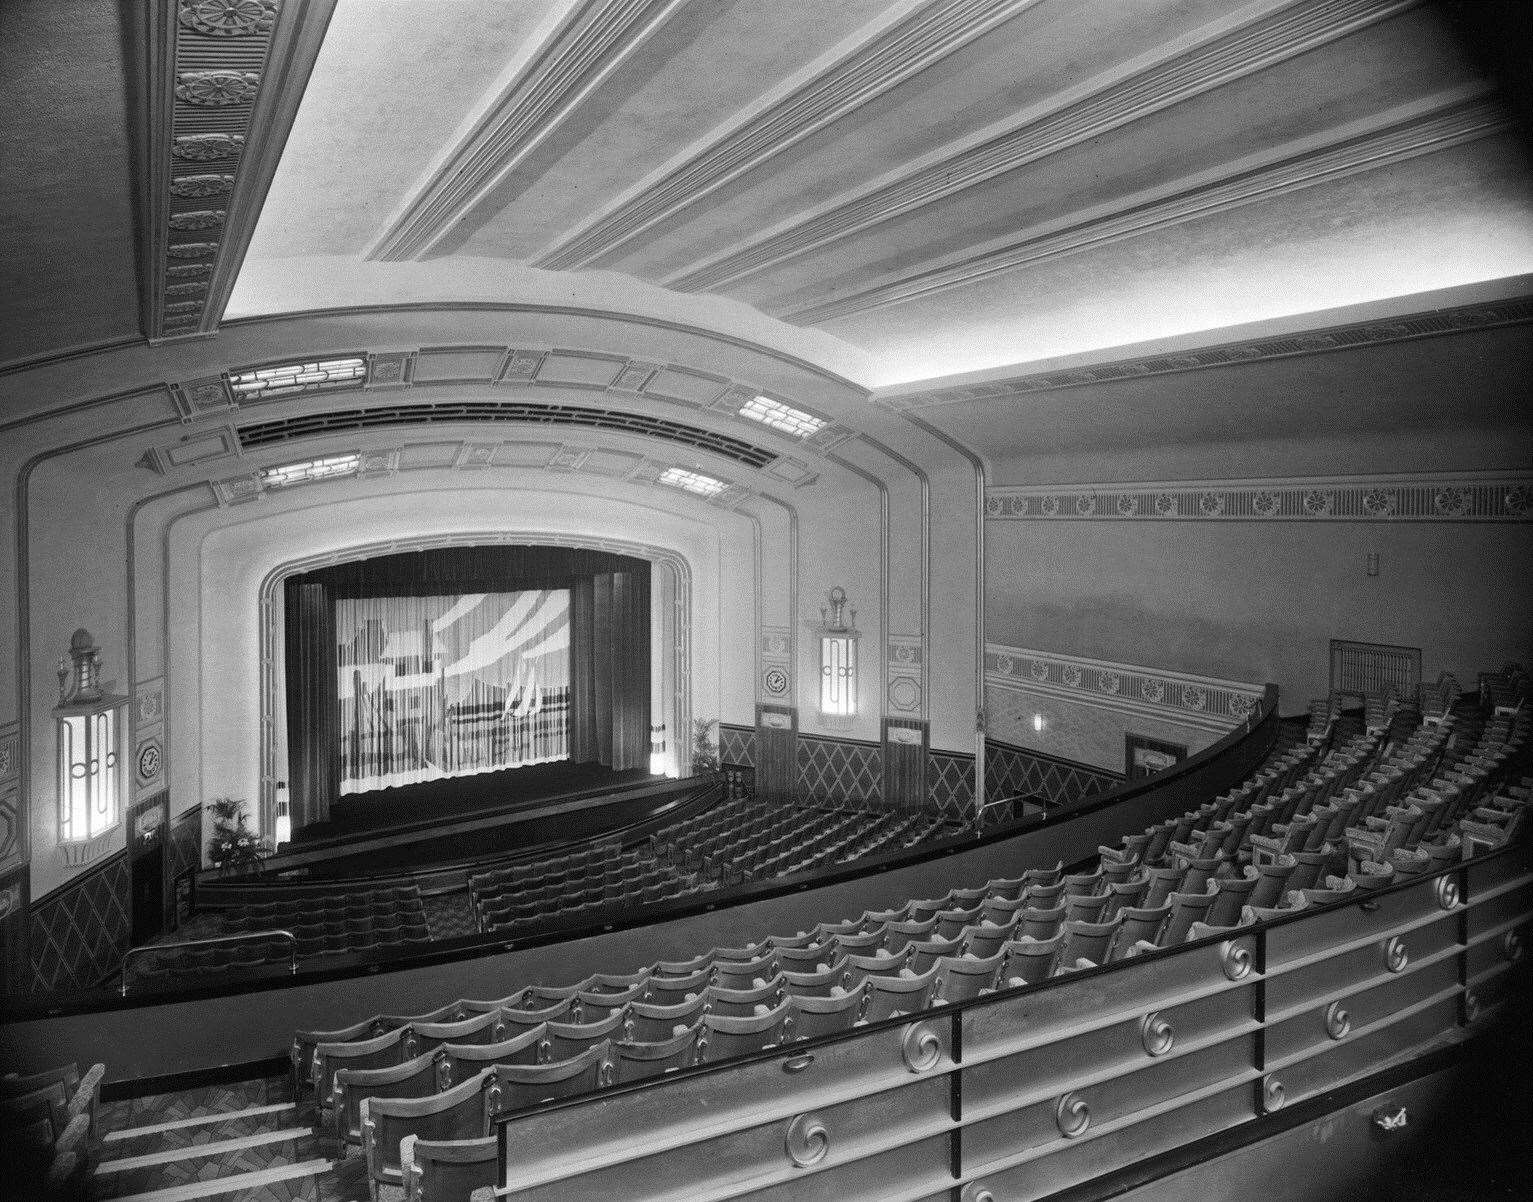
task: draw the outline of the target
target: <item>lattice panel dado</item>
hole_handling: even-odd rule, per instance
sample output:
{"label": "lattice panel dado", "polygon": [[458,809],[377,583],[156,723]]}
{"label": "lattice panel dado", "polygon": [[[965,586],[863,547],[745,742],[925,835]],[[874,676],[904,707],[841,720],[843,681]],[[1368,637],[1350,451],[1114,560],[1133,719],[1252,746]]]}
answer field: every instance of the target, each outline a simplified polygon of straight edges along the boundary
{"label": "lattice panel dado", "polygon": [[852,806],[879,803],[882,799],[883,756],[881,747],[847,741],[801,736],[796,745],[800,795],[805,801]]}
{"label": "lattice panel dado", "polygon": [[974,760],[972,756],[934,752],[929,755],[927,802],[929,808],[946,818],[960,823],[972,817],[974,804]]}
{"label": "lattice panel dado", "polygon": [[1079,521],[1124,520],[1147,522],[1183,520],[1209,521],[1522,522],[1533,520],[1533,475],[1461,474],[1430,478],[1410,478],[1383,475],[1346,478],[1291,478],[1254,481],[1213,481],[1124,484],[1071,484],[987,489],[985,514],[989,520]]}
{"label": "lattice panel dado", "polygon": [[1021,749],[991,743],[986,746],[986,800],[1011,796],[1039,796],[1052,805],[1060,805],[1103,792],[1120,782],[1117,778],[1105,773],[1098,773],[1084,766],[1069,765],[1035,756]]}
{"label": "lattice panel dado", "polygon": [[756,736],[754,727],[745,727],[720,723],[718,730],[718,743],[721,763],[755,768],[756,764]]}
{"label": "lattice panel dado", "polygon": [[91,988],[118,967],[129,940],[127,904],[129,867],[126,855],[120,854],[35,904],[30,913],[29,941],[34,991]]}

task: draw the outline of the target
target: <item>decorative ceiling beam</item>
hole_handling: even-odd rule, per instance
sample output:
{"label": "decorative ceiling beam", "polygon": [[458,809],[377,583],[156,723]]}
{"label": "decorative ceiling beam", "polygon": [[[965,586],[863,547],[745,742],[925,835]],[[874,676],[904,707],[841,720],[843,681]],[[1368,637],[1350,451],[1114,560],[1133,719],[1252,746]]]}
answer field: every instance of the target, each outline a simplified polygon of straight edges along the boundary
{"label": "decorative ceiling beam", "polygon": [[813,325],[967,286],[979,280],[1355,174],[1501,132],[1513,127],[1503,108],[1490,99],[1465,99],[1463,89],[1395,109],[1368,122],[1352,122],[1322,136],[1228,164],[1187,188],[1182,180],[1172,195],[1160,189],[1130,195],[1085,217],[1077,213],[1065,219],[1076,224],[1049,223],[947,259],[926,263],[891,280],[777,315],[790,322]]}
{"label": "decorative ceiling beam", "polygon": [[685,291],[714,290],[792,258],[817,251],[836,240],[883,223],[1242,78],[1328,44],[1417,5],[1418,0],[1281,0],[1250,6],[1117,67],[976,134],[954,147],[946,147],[768,230],[752,240],[671,275],[662,285]]}
{"label": "decorative ceiling beam", "polygon": [[417,259],[428,255],[437,242],[558,128],[604,81],[690,0],[581,0],[568,6],[547,37],[530,55],[515,65],[470,132],[437,161],[381,235],[365,250],[363,258],[388,261]]}
{"label": "decorative ceiling beam", "polygon": [[140,0],[139,28],[146,31],[138,50],[142,59],[140,244],[144,334],[151,342],[208,334],[215,331],[247,248],[336,0]]}
{"label": "decorative ceiling beam", "polygon": [[763,163],[818,130],[852,112],[1040,1],[1030,0],[904,0],[850,44],[844,43],[753,105],[744,117],[709,134],[699,145],[667,163],[533,261],[538,268],[572,270],[591,266],[653,225],[690,206],[733,179]]}

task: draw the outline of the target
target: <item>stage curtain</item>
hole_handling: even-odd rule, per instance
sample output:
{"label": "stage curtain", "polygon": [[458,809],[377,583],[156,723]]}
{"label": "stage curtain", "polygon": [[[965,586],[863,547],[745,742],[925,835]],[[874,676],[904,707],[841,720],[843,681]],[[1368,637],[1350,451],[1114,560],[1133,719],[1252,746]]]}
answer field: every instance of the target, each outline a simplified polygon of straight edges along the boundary
{"label": "stage curtain", "polygon": [[568,758],[569,592],[563,588],[429,596],[404,595],[339,599],[335,602],[340,704],[340,792],[349,794]]}
{"label": "stage curtain", "polygon": [[572,590],[571,723],[571,754],[573,759],[598,762],[619,771],[648,765],[650,716],[649,575],[646,564],[643,571],[598,573],[576,582]]}
{"label": "stage curtain", "polygon": [[325,583],[290,580],[285,587],[285,607],[290,804],[293,829],[329,819],[330,806],[339,792],[339,708],[336,669],[334,603]]}

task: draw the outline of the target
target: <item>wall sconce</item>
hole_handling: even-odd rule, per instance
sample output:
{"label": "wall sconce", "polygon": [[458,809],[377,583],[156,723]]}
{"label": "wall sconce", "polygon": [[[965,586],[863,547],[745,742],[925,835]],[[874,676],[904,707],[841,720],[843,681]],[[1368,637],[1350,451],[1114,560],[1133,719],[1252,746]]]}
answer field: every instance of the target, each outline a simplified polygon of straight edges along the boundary
{"label": "wall sconce", "polygon": [[1045,723],[1042,713],[1035,713],[1033,717],[1032,723],[1035,733],[1042,733]]}
{"label": "wall sconce", "polygon": [[821,606],[820,643],[820,671],[821,675],[820,710],[824,716],[848,718],[856,714],[857,683],[857,644],[861,633],[855,629],[856,609],[850,609],[850,622],[847,618],[847,595],[843,588],[836,586],[828,593],[829,609]]}
{"label": "wall sconce", "polygon": [[53,711],[56,728],[59,843],[83,843],[115,828],[118,823],[122,790],[121,767],[126,697],[103,694],[100,683],[100,651],[83,627],[72,635],[69,653],[58,661],[59,702]]}
{"label": "wall sconce", "polygon": [[276,850],[283,844],[291,841],[292,834],[290,808],[285,781],[279,781],[276,785],[277,793],[274,808],[273,846]]}

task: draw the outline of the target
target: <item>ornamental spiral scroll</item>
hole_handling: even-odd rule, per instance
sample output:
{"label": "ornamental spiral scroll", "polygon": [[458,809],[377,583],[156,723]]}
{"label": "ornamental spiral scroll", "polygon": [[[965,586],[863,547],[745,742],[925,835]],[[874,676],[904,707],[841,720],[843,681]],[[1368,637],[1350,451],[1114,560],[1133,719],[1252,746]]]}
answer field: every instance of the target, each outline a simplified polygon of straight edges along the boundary
{"label": "ornamental spiral scroll", "polygon": [[178,135],[172,142],[171,152],[174,157],[186,161],[205,162],[222,160],[236,157],[244,147],[244,135],[221,133]]}
{"label": "ornamental spiral scroll", "polygon": [[1070,1091],[1060,1097],[1056,1105],[1056,1123],[1062,1135],[1070,1139],[1076,1138],[1085,1133],[1091,1122],[1090,1108],[1079,1092]]}
{"label": "ornamental spiral scroll", "polygon": [[960,1193],[960,1202],[996,1202],[996,1197],[992,1190],[980,1182],[970,1182],[965,1185]]}
{"label": "ornamental spiral scroll", "polygon": [[785,1152],[795,1166],[803,1168],[817,1164],[827,1156],[830,1149],[830,1139],[828,1129],[820,1117],[811,1112],[795,1117],[789,1124],[785,1138]]}
{"label": "ornamental spiral scroll", "polygon": [[1333,1001],[1326,1009],[1324,1020],[1326,1032],[1332,1040],[1339,1041],[1346,1037],[1351,1031],[1351,1016],[1340,1001]]}
{"label": "ornamental spiral scroll", "polygon": [[1230,940],[1221,944],[1219,950],[1221,968],[1226,978],[1232,981],[1240,981],[1251,973],[1255,961],[1254,948],[1249,940]]}
{"label": "ornamental spiral scroll", "polygon": [[901,1043],[902,1056],[908,1069],[915,1074],[929,1071],[940,1062],[942,1051],[942,1042],[937,1030],[928,1023],[915,1023],[904,1028]]}
{"label": "ornamental spiral scroll", "polygon": [[1503,942],[1503,955],[1508,962],[1517,963],[1523,958],[1524,948],[1522,937],[1519,931],[1513,930],[1506,933]]}
{"label": "ornamental spiral scroll", "polygon": [[1435,888],[1435,895],[1439,907],[1444,910],[1453,910],[1459,903],[1459,890],[1457,882],[1451,875],[1445,875],[1438,878]]}
{"label": "ornamental spiral scroll", "polygon": [[1409,954],[1403,939],[1399,936],[1394,936],[1387,941],[1385,947],[1385,967],[1391,973],[1400,973],[1406,968],[1409,962]]}
{"label": "ornamental spiral scroll", "polygon": [[1276,1076],[1269,1074],[1262,1079],[1262,1108],[1264,1113],[1271,1113],[1281,1108],[1286,1100],[1285,1088],[1281,1082]]}
{"label": "ornamental spiral scroll", "polygon": [[1147,1054],[1153,1057],[1159,1057],[1169,1052],[1175,1044],[1175,1033],[1171,1023],[1157,1011],[1152,1011],[1143,1018],[1140,1028],[1141,1042]]}
{"label": "ornamental spiral scroll", "polygon": [[173,196],[180,198],[201,198],[228,194],[232,189],[235,177],[230,174],[215,174],[184,175],[173,179],[170,185],[170,191]]}

